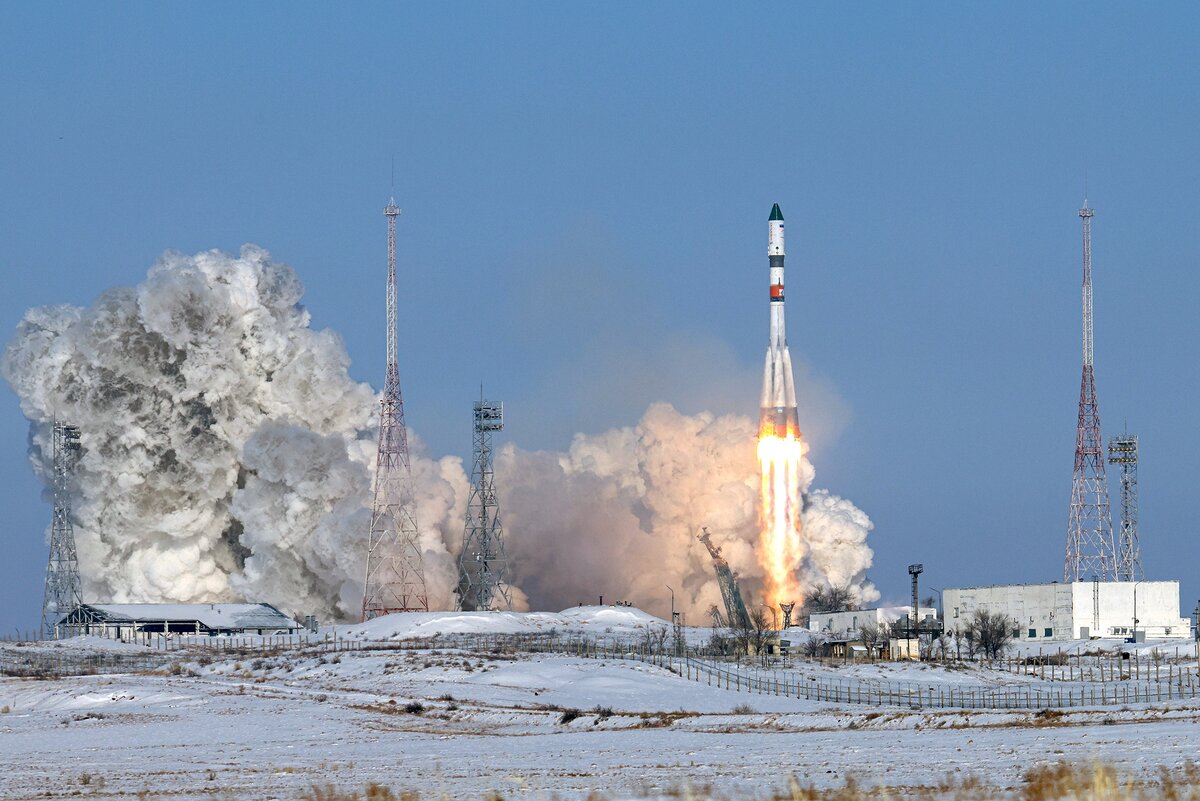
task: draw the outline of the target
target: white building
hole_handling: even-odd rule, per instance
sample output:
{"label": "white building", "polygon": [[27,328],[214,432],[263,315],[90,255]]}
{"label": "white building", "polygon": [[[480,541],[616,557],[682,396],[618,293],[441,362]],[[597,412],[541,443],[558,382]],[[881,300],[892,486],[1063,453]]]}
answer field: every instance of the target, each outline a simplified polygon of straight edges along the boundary
{"label": "white building", "polygon": [[[858,610],[815,613],[810,613],[808,629],[814,632],[820,632],[834,636],[849,635],[855,638],[864,626],[878,626],[882,624],[890,624],[909,614],[911,605]],[[919,611],[920,620],[937,620],[937,609],[921,607]]]}
{"label": "white building", "polygon": [[1136,630],[1149,639],[1190,637],[1190,619],[1180,617],[1180,594],[1178,581],[1082,581],[1065,583],[1009,585],[947,589],[942,592],[946,631],[963,630],[976,609],[1002,613],[1013,620],[1017,638],[1026,641],[1043,641],[1132,636],[1137,618]]}

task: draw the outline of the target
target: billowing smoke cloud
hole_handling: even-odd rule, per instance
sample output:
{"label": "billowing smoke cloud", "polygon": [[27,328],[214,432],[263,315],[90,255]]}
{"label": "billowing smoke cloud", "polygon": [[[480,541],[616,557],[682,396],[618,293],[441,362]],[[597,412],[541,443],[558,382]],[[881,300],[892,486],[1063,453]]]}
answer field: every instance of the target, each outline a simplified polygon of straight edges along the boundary
{"label": "billowing smoke cloud", "polygon": [[[669,585],[675,590],[677,606],[695,614],[721,602],[711,558],[696,537],[706,525],[738,577],[748,604],[759,601],[764,577],[754,550],[758,537],[759,466],[756,459],[757,421],[741,416],[683,415],[667,404],[652,405],[638,425],[595,436],[577,435],[567,453],[528,453],[510,445],[501,452],[496,473],[505,478],[502,499],[512,537],[510,548],[518,580],[535,608],[593,601],[601,594],[660,611]],[[803,581],[810,586],[829,584],[849,587],[864,601],[876,600],[879,594],[865,578],[873,554],[864,541],[872,525],[866,515],[845,500],[819,490],[809,494],[803,527],[810,551],[810,563],[802,567]],[[805,459],[805,488],[813,479],[812,467]]]}
{"label": "billowing smoke cloud", "polygon": [[[84,449],[75,502],[76,531],[85,595],[113,602],[267,600],[293,613],[314,613],[327,620],[353,618],[361,601],[377,407],[374,391],[348,377],[348,355],[335,332],[313,330],[300,298],[304,289],[293,271],[252,245],[236,256],[218,252],[164,255],[138,287],[109,290],[87,309],[58,305],[28,311],[0,364],[31,423],[31,461],[46,478],[50,423],[56,416],[80,427]],[[754,554],[758,468],[754,458],[755,425],[746,417],[683,416],[668,405],[654,405],[636,427],[576,437],[567,453],[526,452],[508,443],[498,458],[497,473],[518,602],[555,609],[602,595],[655,608],[670,583],[680,607],[698,613],[720,600],[710,559],[694,537],[707,524],[753,598],[761,576]],[[452,607],[455,556],[460,543],[469,483],[458,457],[428,458],[415,436],[413,465],[430,605]],[[804,528],[812,550],[805,580],[853,586],[868,601],[878,596],[864,577],[872,556],[864,541],[871,522],[850,503],[819,491],[810,493]]]}

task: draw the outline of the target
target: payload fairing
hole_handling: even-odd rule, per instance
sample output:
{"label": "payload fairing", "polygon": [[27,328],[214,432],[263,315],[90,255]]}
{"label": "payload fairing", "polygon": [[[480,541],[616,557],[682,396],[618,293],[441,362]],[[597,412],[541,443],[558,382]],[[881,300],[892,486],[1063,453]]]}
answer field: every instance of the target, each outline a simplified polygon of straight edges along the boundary
{"label": "payload fairing", "polygon": [[768,226],[768,245],[770,288],[770,325],[762,392],[759,437],[799,438],[799,431],[795,387],[785,328],[784,265],[785,254],[784,219],[777,202],[771,209]]}

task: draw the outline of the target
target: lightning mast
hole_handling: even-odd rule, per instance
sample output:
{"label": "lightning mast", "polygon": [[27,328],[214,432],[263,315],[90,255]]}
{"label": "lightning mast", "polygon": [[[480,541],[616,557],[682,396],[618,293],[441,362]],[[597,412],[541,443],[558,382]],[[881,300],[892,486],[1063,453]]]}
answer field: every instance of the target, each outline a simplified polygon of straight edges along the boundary
{"label": "lightning mast", "polygon": [[71,610],[82,604],[81,585],[71,513],[71,485],[80,451],[79,429],[56,420],[53,424],[52,438],[53,442],[52,471],[53,510],[49,556],[46,573],[42,614],[42,635],[44,639],[58,639],[58,624]]}
{"label": "lightning mast", "polygon": [[1116,578],[1117,566],[1106,477],[1104,454],[1093,368],[1093,300],[1091,254],[1091,220],[1094,213],[1085,200],[1084,206],[1078,212],[1083,224],[1083,362],[1071,502],[1065,552],[1064,581],[1069,582],[1093,578],[1108,580]]}
{"label": "lightning mast", "polygon": [[492,433],[503,430],[503,402],[486,401],[482,398],[474,404],[473,441],[474,458],[463,545],[458,564],[459,574],[459,610],[470,611],[512,610],[512,602],[494,474]]}
{"label": "lightning mast", "polygon": [[1138,493],[1137,478],[1138,456],[1138,439],[1136,435],[1124,434],[1110,439],[1108,447],[1108,463],[1121,466],[1121,524],[1117,552],[1116,579],[1126,581],[1135,581],[1144,578],[1140,552],[1140,540],[1138,530]]}
{"label": "lightning mast", "polygon": [[363,621],[398,611],[429,611],[419,533],[415,513],[415,499],[397,358],[396,308],[396,219],[401,212],[392,199],[384,210],[388,226],[388,274],[386,300],[387,318],[387,367],[381,407],[372,515],[370,527],[362,612]]}

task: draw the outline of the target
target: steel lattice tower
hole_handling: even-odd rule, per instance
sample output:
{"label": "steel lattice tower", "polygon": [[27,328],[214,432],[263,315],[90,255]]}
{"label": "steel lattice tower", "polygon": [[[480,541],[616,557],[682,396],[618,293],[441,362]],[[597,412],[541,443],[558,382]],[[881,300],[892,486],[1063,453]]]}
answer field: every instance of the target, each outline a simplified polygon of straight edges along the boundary
{"label": "steel lattice tower", "polygon": [[1121,465],[1121,524],[1116,557],[1116,579],[1126,581],[1136,581],[1144,578],[1140,552],[1140,543],[1138,531],[1138,490],[1137,486],[1138,440],[1136,435],[1125,434],[1111,438],[1108,447],[1108,463]]}
{"label": "steel lattice tower", "polygon": [[474,406],[473,441],[474,458],[463,545],[459,558],[458,609],[467,611],[511,610],[512,605],[504,543],[494,476],[492,433],[503,430],[503,403],[481,399]]}
{"label": "steel lattice tower", "polygon": [[55,421],[53,425],[53,454],[52,469],[53,511],[49,557],[46,574],[42,615],[42,635],[44,639],[58,638],[57,626],[61,619],[73,609],[82,604],[81,585],[71,513],[71,485],[80,450],[79,432],[76,427]]}
{"label": "steel lattice tower", "polygon": [[381,407],[372,515],[369,535],[362,615],[364,621],[382,615],[400,611],[429,611],[419,534],[415,513],[415,500],[397,359],[396,310],[396,219],[401,212],[392,199],[384,209],[388,224],[387,337],[387,367]]}
{"label": "steel lattice tower", "polygon": [[1064,582],[1093,578],[1108,580],[1116,577],[1116,559],[1105,468],[1105,462],[1093,368],[1093,299],[1091,253],[1091,220],[1094,213],[1086,201],[1078,213],[1083,223],[1083,275],[1082,294],[1083,316],[1083,361],[1071,503],[1065,553]]}

